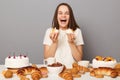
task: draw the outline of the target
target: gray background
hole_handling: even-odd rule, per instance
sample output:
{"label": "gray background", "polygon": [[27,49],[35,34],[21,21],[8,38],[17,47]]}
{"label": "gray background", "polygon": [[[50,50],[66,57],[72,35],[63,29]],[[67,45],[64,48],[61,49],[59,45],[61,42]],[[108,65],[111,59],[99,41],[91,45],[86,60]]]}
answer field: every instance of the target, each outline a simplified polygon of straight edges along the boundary
{"label": "gray background", "polygon": [[96,55],[108,56],[112,56],[118,60],[120,60],[120,32],[120,0],[0,0],[0,64],[4,64],[4,60],[6,56],[15,54],[17,55],[21,53],[22,54],[26,54],[29,56],[30,60],[31,63],[35,63],[37,64],[42,63],[43,59],[43,44],[42,44],[45,31],[48,27],[51,27],[51,24],[54,12],[57,5],[62,2],[66,2],[70,4],[73,9],[74,15],[78,24],[80,25],[83,35],[85,43],[84,50],[84,58],[82,59],[87,59],[91,61]]}

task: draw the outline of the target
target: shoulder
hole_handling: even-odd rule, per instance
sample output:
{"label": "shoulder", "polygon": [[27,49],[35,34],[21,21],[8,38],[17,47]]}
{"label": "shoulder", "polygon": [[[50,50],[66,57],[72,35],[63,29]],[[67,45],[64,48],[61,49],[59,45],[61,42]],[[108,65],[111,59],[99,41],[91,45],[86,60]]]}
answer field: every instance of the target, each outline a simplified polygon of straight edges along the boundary
{"label": "shoulder", "polygon": [[50,33],[52,29],[51,27],[46,29],[46,33]]}
{"label": "shoulder", "polygon": [[81,29],[79,28],[77,28],[74,32],[74,33],[78,34],[76,33],[81,33]]}

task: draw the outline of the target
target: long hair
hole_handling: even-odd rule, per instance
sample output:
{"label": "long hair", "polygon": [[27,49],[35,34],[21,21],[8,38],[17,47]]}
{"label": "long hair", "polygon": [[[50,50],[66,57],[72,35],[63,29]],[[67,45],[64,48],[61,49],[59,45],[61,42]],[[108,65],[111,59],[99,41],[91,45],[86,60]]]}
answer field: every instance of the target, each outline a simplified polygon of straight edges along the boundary
{"label": "long hair", "polygon": [[55,11],[52,23],[52,27],[58,29],[59,29],[59,26],[57,18],[58,12],[58,8],[62,5],[64,5],[68,7],[69,11],[70,15],[69,13],[70,16],[68,24],[68,28],[73,29],[71,30],[76,30],[78,27],[79,29],[79,27],[76,22],[74,16],[72,9],[73,8],[69,7],[71,6],[66,3],[62,3],[58,5]]}

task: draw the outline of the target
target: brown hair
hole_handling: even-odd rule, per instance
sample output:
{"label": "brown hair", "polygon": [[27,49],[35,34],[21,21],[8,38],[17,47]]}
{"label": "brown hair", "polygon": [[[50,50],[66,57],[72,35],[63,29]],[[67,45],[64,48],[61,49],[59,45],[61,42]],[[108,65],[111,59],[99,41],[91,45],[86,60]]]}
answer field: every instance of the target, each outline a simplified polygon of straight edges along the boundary
{"label": "brown hair", "polygon": [[70,13],[70,17],[68,25],[68,29],[69,28],[73,30],[76,30],[78,27],[79,29],[79,27],[76,22],[73,14],[72,8],[70,7],[71,6],[66,3],[62,3],[58,5],[55,11],[52,23],[52,27],[58,29],[59,29],[59,26],[57,18],[58,12],[58,8],[62,5],[64,5],[68,7]]}

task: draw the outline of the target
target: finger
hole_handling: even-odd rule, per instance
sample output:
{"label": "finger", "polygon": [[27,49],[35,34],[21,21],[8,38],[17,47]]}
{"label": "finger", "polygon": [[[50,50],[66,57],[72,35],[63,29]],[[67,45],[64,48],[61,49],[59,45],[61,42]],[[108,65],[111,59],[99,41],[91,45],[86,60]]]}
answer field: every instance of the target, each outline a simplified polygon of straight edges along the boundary
{"label": "finger", "polygon": [[50,39],[54,38],[53,37],[53,34],[50,34]]}
{"label": "finger", "polygon": [[70,34],[71,39],[74,40],[75,40],[75,35],[74,34]]}
{"label": "finger", "polygon": [[73,36],[74,41],[76,38],[74,33]]}
{"label": "finger", "polygon": [[55,34],[54,38],[57,39],[58,37],[58,33],[55,33]]}
{"label": "finger", "polygon": [[67,35],[69,40],[71,35],[69,34],[68,34]]}
{"label": "finger", "polygon": [[52,39],[52,34],[49,35],[50,39]]}

